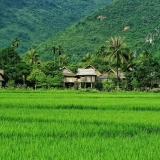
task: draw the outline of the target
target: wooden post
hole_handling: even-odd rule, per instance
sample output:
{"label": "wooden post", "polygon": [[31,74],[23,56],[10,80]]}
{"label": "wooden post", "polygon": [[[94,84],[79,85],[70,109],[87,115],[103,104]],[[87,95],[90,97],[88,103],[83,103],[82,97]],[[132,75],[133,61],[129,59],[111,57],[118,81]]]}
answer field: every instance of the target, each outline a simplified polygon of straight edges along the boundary
{"label": "wooden post", "polygon": [[92,85],[93,79],[91,75],[91,88],[92,90]]}

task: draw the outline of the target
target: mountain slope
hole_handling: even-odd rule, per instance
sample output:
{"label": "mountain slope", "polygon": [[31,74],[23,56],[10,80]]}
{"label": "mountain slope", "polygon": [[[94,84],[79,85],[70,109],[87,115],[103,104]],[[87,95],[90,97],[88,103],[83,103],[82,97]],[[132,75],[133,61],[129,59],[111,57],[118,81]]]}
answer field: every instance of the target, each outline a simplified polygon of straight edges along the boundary
{"label": "mountain slope", "polygon": [[1,34],[0,43],[0,48],[4,47],[10,44],[13,39],[17,37],[20,39],[20,44],[19,52],[23,52],[30,48],[33,44],[37,44],[45,40],[56,33],[69,26],[85,16],[102,7],[106,5],[113,0],[89,0],[85,1],[73,0],[35,0],[34,1],[30,0],[0,0],[0,36]]}
{"label": "mountain slope", "polygon": [[94,53],[100,46],[106,42],[109,37],[114,36],[120,36],[125,37],[125,41],[127,42],[128,46],[138,53],[145,49],[149,49],[154,52],[158,51],[160,48],[159,41],[160,33],[159,35],[160,27],[160,5],[159,0],[116,0],[110,4],[106,7],[97,11],[81,20],[73,25],[47,40],[47,41],[37,46],[37,49],[41,55],[42,59],[45,60],[52,58],[50,50],[53,45],[60,45],[64,48],[64,53],[73,58],[76,59],[82,58],[85,53],[89,52]]}

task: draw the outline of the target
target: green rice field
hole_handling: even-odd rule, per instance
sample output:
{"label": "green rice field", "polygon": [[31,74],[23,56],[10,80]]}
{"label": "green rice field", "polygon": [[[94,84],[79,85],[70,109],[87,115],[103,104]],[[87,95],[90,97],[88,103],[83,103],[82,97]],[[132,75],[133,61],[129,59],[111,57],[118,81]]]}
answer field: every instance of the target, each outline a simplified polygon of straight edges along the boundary
{"label": "green rice field", "polygon": [[99,92],[62,91],[10,91],[0,90],[0,160],[160,160],[160,93],[154,93],[124,92],[120,93],[116,92],[111,93]]}

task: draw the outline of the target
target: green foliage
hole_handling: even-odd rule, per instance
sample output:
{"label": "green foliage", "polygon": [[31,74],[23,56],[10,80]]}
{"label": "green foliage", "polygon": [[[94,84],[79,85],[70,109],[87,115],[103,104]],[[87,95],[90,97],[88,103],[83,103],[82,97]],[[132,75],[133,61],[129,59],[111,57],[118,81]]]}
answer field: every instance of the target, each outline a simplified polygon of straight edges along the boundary
{"label": "green foliage", "polygon": [[36,89],[38,85],[39,86],[41,87],[45,81],[45,75],[41,70],[37,69],[33,69],[29,76],[28,75],[27,80],[31,82],[34,86],[35,90]]}
{"label": "green foliage", "polygon": [[4,79],[6,84],[9,81],[13,81],[17,84],[19,83],[23,83],[23,76],[27,76],[29,74],[30,68],[30,67],[25,64],[20,57],[13,47],[6,47],[6,48],[0,51],[0,68],[4,70]]}
{"label": "green foliage", "polygon": [[[70,57],[75,56],[77,61],[83,57],[86,53],[95,53],[99,47],[103,45],[107,40],[110,37],[118,36],[125,37],[125,40],[129,48],[138,54],[142,52],[144,49],[148,49],[152,52],[158,56],[160,47],[159,44],[159,32],[160,28],[158,19],[160,6],[159,0],[150,1],[142,0],[117,0],[104,8],[97,11],[88,16],[71,26],[62,31],[50,38],[45,42],[37,46],[37,48],[43,60],[47,60],[51,57],[49,55],[49,51],[54,43],[54,45],[61,44],[63,47],[65,55],[66,54]],[[101,15],[104,19],[98,19]],[[150,41],[148,40],[153,39]]]}
{"label": "green foliage", "polygon": [[58,62],[50,61],[43,63],[43,65],[41,67],[42,71],[47,75],[49,75],[53,77],[57,75],[60,75],[58,76],[62,77],[62,74],[61,69]]}
{"label": "green foliage", "polygon": [[116,81],[114,77],[110,77],[109,76],[108,81],[106,81],[102,82],[104,92],[105,91],[110,91],[115,90],[116,86],[116,82],[115,84]]}
{"label": "green foliage", "polygon": [[58,32],[64,29],[87,15],[100,8],[106,5],[113,0],[100,0],[102,1],[97,0],[77,1],[71,0],[65,1],[67,0],[60,0],[62,1],[56,0],[53,1],[49,0],[42,0],[44,1],[37,0],[31,1],[33,0],[19,0],[18,3],[14,0],[11,1],[1,0],[0,3],[1,8],[0,13],[0,33],[1,37],[0,42],[0,48],[3,48],[8,45],[16,37],[18,37],[20,41],[19,53],[23,53],[30,49],[34,45],[42,42],[51,36],[55,35]]}
{"label": "green foliage", "polygon": [[127,73],[126,76],[128,80],[128,84],[129,82],[133,87],[135,89],[148,90],[155,87],[158,87],[159,82],[160,84],[159,78],[160,80],[160,73],[159,71],[160,67],[160,63],[148,52],[146,51],[139,55],[137,62],[138,60],[139,62],[137,66],[135,66],[135,67],[132,71]]}
{"label": "green foliage", "polygon": [[27,64],[32,66],[38,63],[39,59],[39,55],[35,49],[30,49],[28,52],[27,51],[23,57],[24,62]]}
{"label": "green foliage", "polygon": [[14,80],[10,80],[6,83],[6,87],[9,89],[14,89],[15,85],[15,81]]}

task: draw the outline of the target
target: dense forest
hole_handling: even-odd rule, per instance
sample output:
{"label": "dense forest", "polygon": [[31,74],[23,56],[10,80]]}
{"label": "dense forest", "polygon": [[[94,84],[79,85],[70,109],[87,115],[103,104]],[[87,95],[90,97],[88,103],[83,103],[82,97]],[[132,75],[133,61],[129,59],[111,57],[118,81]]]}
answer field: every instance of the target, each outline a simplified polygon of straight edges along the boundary
{"label": "dense forest", "polygon": [[50,38],[46,41],[37,46],[36,48],[43,60],[47,60],[51,58],[50,55],[50,48],[54,45],[59,45],[63,46],[65,54],[71,57],[75,61],[77,61],[83,57],[87,53],[95,54],[97,48],[105,43],[109,37],[120,36],[125,37],[127,43],[132,50],[138,54],[142,52],[145,49],[147,49],[158,57],[160,48],[159,41],[160,33],[159,35],[160,27],[160,5],[159,0],[147,0],[149,1],[143,0],[139,1],[139,0],[117,0],[104,8],[97,11],[88,16]]}
{"label": "dense forest", "polygon": [[85,1],[71,0],[33,0],[35,1],[29,0],[18,0],[20,1],[13,0],[9,1],[4,0],[0,0],[0,36],[1,34],[0,43],[0,48],[3,48],[8,45],[13,39],[17,37],[20,39],[21,45],[18,49],[19,53],[21,54],[25,52],[34,46],[34,44],[38,44],[44,41],[48,38],[54,35],[58,32],[62,30],[76,22],[80,19],[84,17],[98,9],[107,5],[107,4],[113,0],[89,0]]}

